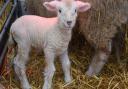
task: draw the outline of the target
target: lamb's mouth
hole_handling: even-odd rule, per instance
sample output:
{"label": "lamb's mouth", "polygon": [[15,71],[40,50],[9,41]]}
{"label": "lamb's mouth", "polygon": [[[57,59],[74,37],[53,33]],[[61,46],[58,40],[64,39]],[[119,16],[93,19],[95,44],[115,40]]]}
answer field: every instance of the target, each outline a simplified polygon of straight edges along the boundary
{"label": "lamb's mouth", "polygon": [[68,26],[64,24],[64,28],[68,29],[72,29],[72,27],[73,26],[69,25]]}

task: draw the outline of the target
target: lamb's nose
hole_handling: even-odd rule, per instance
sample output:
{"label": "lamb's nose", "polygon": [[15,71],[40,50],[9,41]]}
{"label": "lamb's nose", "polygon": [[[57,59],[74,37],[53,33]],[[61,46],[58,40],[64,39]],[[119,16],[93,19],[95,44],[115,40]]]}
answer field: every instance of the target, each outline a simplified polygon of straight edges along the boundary
{"label": "lamb's nose", "polygon": [[72,21],[67,21],[67,24],[70,25],[72,24]]}

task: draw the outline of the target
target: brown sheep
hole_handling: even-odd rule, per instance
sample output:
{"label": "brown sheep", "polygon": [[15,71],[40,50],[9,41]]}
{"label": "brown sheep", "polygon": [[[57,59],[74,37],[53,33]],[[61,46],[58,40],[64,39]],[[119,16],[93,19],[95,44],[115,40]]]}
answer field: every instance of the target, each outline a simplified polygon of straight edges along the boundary
{"label": "brown sheep", "polygon": [[[119,46],[118,48],[120,42],[124,40],[120,38],[123,37],[120,35],[124,34],[125,31],[121,30],[123,29],[118,29],[121,28],[124,23],[125,25],[128,19],[128,11],[127,13],[128,5],[128,0],[87,0],[90,1],[92,4],[92,8],[88,14],[81,14],[81,15],[78,22],[81,23],[79,27],[81,29],[79,29],[84,35],[87,40],[95,49],[95,54],[93,58],[90,66],[89,67],[88,71],[87,72],[86,71],[87,75],[91,76],[99,73],[106,62],[111,52],[112,48],[112,43],[116,49],[117,55],[118,57],[119,51]],[[87,20],[83,20],[84,18],[88,18]],[[118,36],[118,40],[114,40],[112,39],[117,39]]]}
{"label": "brown sheep", "polygon": [[[124,36],[125,32],[122,28],[124,24],[127,24],[128,20],[128,10],[127,12],[128,6],[128,0],[81,0],[86,2],[87,1],[91,3],[92,4],[92,8],[91,9],[88,13],[84,13],[79,16],[77,24],[78,26],[77,31],[80,31],[85,37],[85,38],[95,50],[95,54],[90,65],[88,70],[86,73],[87,75],[92,76],[98,74],[101,70],[106,62],[111,52],[113,46],[114,47],[115,47],[116,54],[118,59],[119,59],[119,55],[121,51],[120,52],[120,47],[124,47],[122,45],[124,41]],[[35,14],[50,17],[50,16],[54,16],[54,14],[50,14],[52,13],[46,11],[42,5],[41,1],[47,1],[45,0],[27,0],[27,4],[28,12],[31,14]],[[48,0],[51,1],[53,0]],[[31,11],[32,10],[34,11]]]}

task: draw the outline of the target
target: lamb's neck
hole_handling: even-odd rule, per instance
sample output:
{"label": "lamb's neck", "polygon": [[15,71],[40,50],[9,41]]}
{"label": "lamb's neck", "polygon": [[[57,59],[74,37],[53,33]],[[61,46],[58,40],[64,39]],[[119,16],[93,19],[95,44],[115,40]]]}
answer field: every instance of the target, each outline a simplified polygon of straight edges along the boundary
{"label": "lamb's neck", "polygon": [[63,26],[62,23],[61,24],[59,20],[56,16],[56,27],[59,28],[55,30],[59,30],[59,32],[65,35],[68,34],[66,35],[71,35],[72,33],[72,28],[70,28],[68,29]]}
{"label": "lamb's neck", "polygon": [[64,29],[64,27],[59,24],[59,22],[58,18],[54,18],[54,23],[55,21],[54,27],[54,31],[52,33],[56,34],[56,36],[60,37],[58,38],[65,42],[69,42],[71,38],[72,34],[72,29]]}

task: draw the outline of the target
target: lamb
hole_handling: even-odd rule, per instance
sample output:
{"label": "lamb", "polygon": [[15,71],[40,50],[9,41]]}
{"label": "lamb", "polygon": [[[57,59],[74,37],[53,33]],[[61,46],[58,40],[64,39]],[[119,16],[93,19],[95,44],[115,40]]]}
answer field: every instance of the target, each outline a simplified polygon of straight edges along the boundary
{"label": "lamb", "polygon": [[64,0],[60,1],[55,0],[55,1],[48,2],[44,2],[43,5],[50,11],[51,11],[57,12],[57,17],[52,18],[48,18],[32,15],[25,15],[17,19],[12,25],[10,30],[9,45],[15,45],[16,42],[17,46],[17,53],[14,59],[14,69],[16,73],[17,77],[18,76],[23,89],[31,89],[31,85],[30,87],[25,71],[26,69],[26,65],[29,60],[28,58],[29,56],[29,52],[32,46],[33,47],[43,49],[45,57],[45,61],[47,65],[46,65],[44,73],[44,84],[42,89],[51,89],[52,87],[52,79],[54,75],[55,69],[56,71],[54,64],[54,58],[57,56],[59,56],[61,61],[63,70],[64,72],[65,78],[64,78],[66,83],[69,82],[71,82],[72,79],[70,71],[70,61],[68,55],[68,45],[71,38],[72,32],[72,28],[74,27],[76,20],[77,16],[77,12],[82,12],[87,11],[91,7],[90,3],[87,2],[85,3],[81,1],[68,0]]}

